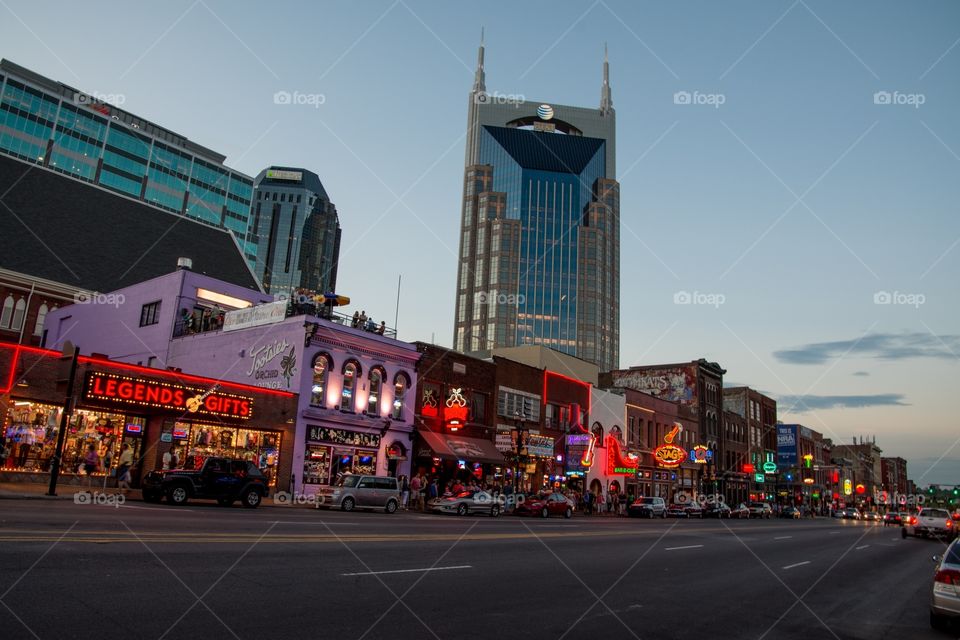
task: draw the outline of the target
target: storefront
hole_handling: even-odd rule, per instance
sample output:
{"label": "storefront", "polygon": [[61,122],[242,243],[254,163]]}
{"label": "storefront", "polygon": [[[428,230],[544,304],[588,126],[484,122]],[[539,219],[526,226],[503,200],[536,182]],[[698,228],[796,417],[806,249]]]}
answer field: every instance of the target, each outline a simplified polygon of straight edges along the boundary
{"label": "storefront", "polygon": [[[135,487],[145,472],[163,466],[166,452],[176,452],[180,467],[197,469],[208,456],[222,456],[255,462],[269,477],[271,486],[282,486],[289,474],[288,417],[294,415],[297,399],[294,394],[269,390],[83,356],[79,357],[71,409],[68,413],[60,469],[62,483],[88,483],[82,460],[92,445],[99,461],[95,481],[114,487],[121,454],[128,445],[133,455],[132,483]],[[10,381],[0,389],[0,416],[2,420],[0,451],[0,480],[26,482],[47,482],[66,405],[63,363],[58,352],[0,344],[0,381]],[[280,472],[285,455],[287,472]]]}
{"label": "storefront", "polygon": [[312,493],[316,486],[333,484],[344,474],[360,474],[375,475],[377,471],[378,456],[382,438],[381,434],[319,426],[308,424],[306,434],[306,446],[304,458],[303,481],[306,493]]}
{"label": "storefront", "polygon": [[492,441],[424,430],[417,431],[418,441],[416,452],[415,466],[429,475],[438,475],[442,487],[447,480],[458,479],[463,481],[473,478],[476,482],[492,485],[496,483],[505,484],[512,476],[507,470],[508,462]]}

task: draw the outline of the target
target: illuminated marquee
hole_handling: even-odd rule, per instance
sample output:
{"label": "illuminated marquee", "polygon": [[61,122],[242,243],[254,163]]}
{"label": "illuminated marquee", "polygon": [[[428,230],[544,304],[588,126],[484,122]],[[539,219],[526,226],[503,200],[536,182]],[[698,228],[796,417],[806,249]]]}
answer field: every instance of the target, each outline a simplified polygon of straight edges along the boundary
{"label": "illuminated marquee", "polygon": [[690,461],[699,464],[705,464],[712,459],[713,453],[706,445],[696,445],[691,450],[689,455]]}
{"label": "illuminated marquee", "polygon": [[216,387],[207,389],[91,371],[86,378],[83,396],[86,401],[104,401],[124,405],[150,407],[200,415],[247,419],[252,418],[253,408],[253,398],[218,391]]}
{"label": "illuminated marquee", "polygon": [[445,402],[443,412],[445,421],[451,431],[455,431],[465,424],[467,420],[468,414],[467,399],[463,396],[461,388],[454,388]]}
{"label": "illuminated marquee", "polygon": [[657,463],[661,466],[667,468],[674,468],[680,466],[683,461],[687,458],[687,452],[681,447],[673,443],[674,438],[683,430],[681,423],[675,423],[674,428],[668,433],[664,437],[665,444],[658,447],[654,450],[653,455]]}

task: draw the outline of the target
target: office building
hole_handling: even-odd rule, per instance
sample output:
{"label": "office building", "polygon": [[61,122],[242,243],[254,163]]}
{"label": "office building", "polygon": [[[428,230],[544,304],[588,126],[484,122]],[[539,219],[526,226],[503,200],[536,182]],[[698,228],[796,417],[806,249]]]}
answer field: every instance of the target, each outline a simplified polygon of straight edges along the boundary
{"label": "office building", "polygon": [[596,364],[604,371],[617,368],[619,361],[619,185],[615,178],[615,118],[609,82],[609,67],[605,57],[600,109],[594,109],[533,102],[485,91],[484,48],[481,44],[474,84],[470,93],[455,318],[454,349],[486,355],[495,348],[529,345],[543,345]]}

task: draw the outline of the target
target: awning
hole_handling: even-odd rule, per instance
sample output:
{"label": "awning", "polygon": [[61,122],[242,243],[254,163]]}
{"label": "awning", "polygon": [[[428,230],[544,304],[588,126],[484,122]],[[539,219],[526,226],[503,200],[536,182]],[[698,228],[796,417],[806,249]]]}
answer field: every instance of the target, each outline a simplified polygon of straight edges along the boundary
{"label": "awning", "polygon": [[418,434],[438,457],[446,459],[501,464],[505,462],[503,455],[499,452],[492,441],[449,434],[418,430]]}

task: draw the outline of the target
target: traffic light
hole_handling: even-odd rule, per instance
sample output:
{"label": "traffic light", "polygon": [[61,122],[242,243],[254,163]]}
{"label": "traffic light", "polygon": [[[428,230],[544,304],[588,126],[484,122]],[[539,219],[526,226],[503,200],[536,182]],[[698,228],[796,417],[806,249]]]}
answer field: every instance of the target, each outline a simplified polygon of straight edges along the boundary
{"label": "traffic light", "polygon": [[953,496],[958,496],[959,493],[960,495],[960,488],[959,490],[956,486],[952,491]]}

